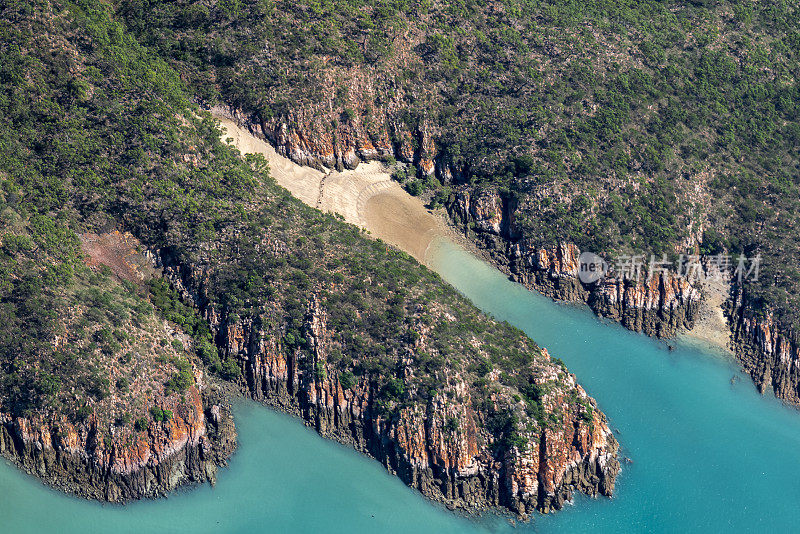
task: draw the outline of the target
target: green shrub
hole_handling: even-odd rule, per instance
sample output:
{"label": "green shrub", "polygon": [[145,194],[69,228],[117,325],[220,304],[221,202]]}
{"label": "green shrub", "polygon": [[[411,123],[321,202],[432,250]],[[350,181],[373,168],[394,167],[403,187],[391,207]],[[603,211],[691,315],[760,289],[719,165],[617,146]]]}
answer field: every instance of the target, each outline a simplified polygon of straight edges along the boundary
{"label": "green shrub", "polygon": [[339,379],[341,386],[344,390],[348,390],[352,388],[357,382],[355,375],[349,371],[345,371],[339,374]]}
{"label": "green shrub", "polygon": [[145,418],[141,418],[137,419],[134,425],[135,430],[139,432],[146,430],[147,430],[149,424],[147,419]]}
{"label": "green shrub", "polygon": [[129,389],[129,380],[125,377],[120,377],[116,382],[116,388],[122,392],[127,392]]}
{"label": "green shrub", "polygon": [[223,363],[221,374],[226,380],[235,380],[241,376],[241,369],[238,362],[232,358],[230,359],[226,359]]}

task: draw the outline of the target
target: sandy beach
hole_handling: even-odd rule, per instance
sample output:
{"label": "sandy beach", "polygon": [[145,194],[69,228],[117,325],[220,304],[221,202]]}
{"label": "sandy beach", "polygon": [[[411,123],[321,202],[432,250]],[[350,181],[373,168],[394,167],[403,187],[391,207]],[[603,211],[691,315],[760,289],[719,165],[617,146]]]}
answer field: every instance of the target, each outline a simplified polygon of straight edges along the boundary
{"label": "sandy beach", "polygon": [[346,221],[365,229],[372,235],[410,254],[421,263],[425,263],[425,255],[432,241],[438,236],[450,236],[452,232],[439,218],[430,213],[419,199],[410,195],[396,182],[391,180],[390,171],[384,163],[374,161],[359,164],[357,169],[341,171],[329,170],[325,172],[296,164],[289,159],[277,153],[274,147],[226,117],[214,115],[224,129],[223,140],[228,139],[243,153],[258,153],[264,155],[270,165],[270,173],[277,182],[294,196],[308,205],[324,211],[341,214]]}
{"label": "sandy beach", "polygon": [[730,345],[730,330],[722,308],[727,296],[727,284],[721,281],[709,280],[702,282],[702,290],[704,294],[693,329],[680,335],[689,342],[695,341],[718,348],[730,353],[732,352]]}

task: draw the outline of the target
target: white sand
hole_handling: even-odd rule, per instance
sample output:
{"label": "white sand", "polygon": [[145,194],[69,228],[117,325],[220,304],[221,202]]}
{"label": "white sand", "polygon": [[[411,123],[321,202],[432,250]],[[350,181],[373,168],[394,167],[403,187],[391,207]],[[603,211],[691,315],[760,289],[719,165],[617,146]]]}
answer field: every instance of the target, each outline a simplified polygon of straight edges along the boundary
{"label": "white sand", "polygon": [[267,142],[255,136],[228,118],[214,115],[225,130],[222,140],[233,138],[232,143],[243,153],[259,153],[264,155],[270,166],[270,173],[276,181],[293,195],[308,205],[329,212],[339,213],[348,222],[368,230],[370,234],[405,251],[423,264],[429,244],[438,236],[450,234],[444,223],[428,211],[420,200],[410,195],[396,182],[392,181],[386,166],[379,162],[362,163],[354,170],[324,172],[297,164],[280,154]]}
{"label": "white sand", "polygon": [[723,305],[727,297],[727,284],[721,281],[705,280],[702,286],[704,294],[704,298],[700,305],[698,317],[692,330],[686,332],[682,335],[689,341],[693,340],[718,347],[728,352],[732,352],[730,346],[730,329],[723,311]]}

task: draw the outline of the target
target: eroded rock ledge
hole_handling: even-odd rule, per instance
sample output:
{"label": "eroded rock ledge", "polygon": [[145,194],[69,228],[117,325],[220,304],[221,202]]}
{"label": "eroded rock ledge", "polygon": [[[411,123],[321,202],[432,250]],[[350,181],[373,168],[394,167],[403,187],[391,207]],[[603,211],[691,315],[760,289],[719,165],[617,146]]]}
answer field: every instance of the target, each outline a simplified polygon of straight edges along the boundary
{"label": "eroded rock ledge", "polygon": [[[412,389],[399,405],[387,411],[380,390],[383,376],[366,373],[342,383],[342,370],[328,360],[333,344],[326,310],[315,293],[308,293],[308,308],[302,328],[305,349],[285,347],[283,315],[242,319],[213,304],[207,292],[213,270],[231,267],[224,263],[188,263],[169,249],[144,253],[183,296],[186,303],[192,302],[211,328],[215,342],[226,362],[235,362],[243,373],[239,384],[246,395],[297,416],[326,436],[375,458],[412,487],[451,508],[474,512],[491,509],[507,510],[524,517],[537,510],[545,513],[562,507],[576,490],[592,496],[612,494],[619,469],[617,444],[601,411],[561,364],[529,340],[522,342],[519,364],[504,371],[524,370],[523,385],[535,390],[537,414],[498,368],[482,372],[479,384],[464,360],[467,350],[439,372],[436,394]],[[58,489],[87,498],[116,502],[160,496],[182,484],[213,481],[216,469],[235,448],[235,430],[223,397],[195,362],[190,365],[194,383],[182,394],[159,391],[147,398],[143,410],[171,412],[168,418],[140,418],[135,425],[113,423],[106,408],[99,418],[97,408],[116,401],[112,396],[97,404],[83,422],[56,415],[18,417],[0,413],[0,453]],[[413,360],[414,353],[430,351],[433,333],[422,316],[423,308],[414,308],[409,316],[419,337],[403,346],[398,364],[390,370],[415,389],[423,384],[413,376],[421,373]]]}
{"label": "eroded rock ledge", "polygon": [[[703,297],[701,290],[682,279],[663,274],[637,283],[627,280],[606,278],[595,284],[585,285],[578,278],[578,258],[581,251],[573,244],[562,244],[549,248],[536,247],[520,237],[514,228],[514,208],[491,191],[472,196],[462,191],[448,207],[450,216],[479,248],[486,252],[494,264],[518,281],[555,299],[586,303],[600,316],[612,318],[632,330],[659,337],[671,337],[680,331],[692,329]],[[746,287],[732,282],[730,289],[731,296],[725,307],[734,355],[762,393],[771,388],[776,396],[789,404],[800,406],[800,341],[795,333],[784,328],[769,314],[758,316],[744,305]]]}
{"label": "eroded rock ledge", "polygon": [[686,280],[662,273],[649,279],[643,274],[639,280],[606,277],[593,284],[584,284],[578,279],[580,250],[574,244],[564,243],[551,247],[542,247],[521,237],[514,227],[514,207],[493,192],[472,195],[464,191],[458,193],[448,207],[449,216],[490,258],[495,265],[510,275],[516,281],[556,299],[587,303],[596,314],[616,320],[628,329],[659,337],[672,337],[681,329],[691,329],[702,297],[700,291]]}
{"label": "eroded rock ledge", "polygon": [[[598,314],[619,321],[628,328],[658,337],[671,337],[682,328],[688,329],[692,327],[701,297],[699,290],[682,280],[661,276],[648,281],[608,280],[589,286],[581,284],[577,277],[579,250],[572,244],[566,243],[550,248],[542,248],[521,238],[514,224],[515,204],[491,191],[474,194],[462,189],[457,193],[446,207],[451,221],[462,228],[472,242],[485,251],[494,264],[528,287],[536,289],[555,299],[587,303]],[[357,122],[337,125],[337,132],[324,131],[315,122],[300,115],[273,119],[266,121],[233,108],[219,106],[213,110],[219,114],[230,117],[249,129],[253,134],[272,143],[281,154],[302,165],[354,168],[360,161],[392,157],[416,165],[428,174],[435,174],[444,183],[453,183],[461,173],[437,158],[438,150],[424,125],[413,131],[400,122],[388,121],[369,131]]]}
{"label": "eroded rock ledge", "polygon": [[100,439],[97,418],[93,416],[83,423],[74,423],[61,416],[14,417],[0,412],[0,453],[29,473],[38,477],[55,488],[81,497],[113,502],[123,502],[135,499],[161,496],[183,484],[214,482],[218,465],[223,465],[235,447],[236,435],[230,411],[218,392],[208,390],[201,394],[196,386],[186,392],[187,404],[163,406],[174,410],[170,421],[158,422],[151,421],[146,431]]}
{"label": "eroded rock ledge", "polygon": [[733,329],[733,342],[737,358],[754,381],[760,392],[772,389],[777,398],[800,408],[800,340],[795,332],[783,328],[774,319],[772,315],[758,316],[742,304],[744,297],[744,290],[739,286],[733,286],[733,297],[726,310]]}
{"label": "eroded rock ledge", "polygon": [[[458,371],[446,370],[446,387],[427,401],[413,403],[390,415],[381,409],[379,393],[369,375],[360,376],[354,385],[343,385],[341,376],[327,358],[331,344],[326,312],[312,296],[303,328],[309,351],[292,350],[282,345],[280,329],[249,319],[228,320],[224,313],[207,304],[204,292],[209,273],[202,267],[172,263],[169,253],[160,255],[165,272],[182,292],[196,302],[215,333],[218,346],[225,355],[239,362],[243,373],[242,388],[249,397],[299,417],[325,437],[344,443],[380,461],[388,470],[425,495],[453,509],[476,512],[499,507],[524,517],[536,510],[544,513],[561,508],[576,490],[591,496],[611,496],[619,469],[618,446],[603,413],[569,374],[543,350],[545,364],[536,370],[544,413],[554,416],[544,425],[527,416],[523,401],[508,388],[497,388],[484,406],[476,407],[472,390]],[[518,441],[516,445],[502,444],[490,430],[489,412],[514,414]],[[402,371],[408,378],[416,372],[411,364]],[[496,370],[485,379],[499,384]]]}

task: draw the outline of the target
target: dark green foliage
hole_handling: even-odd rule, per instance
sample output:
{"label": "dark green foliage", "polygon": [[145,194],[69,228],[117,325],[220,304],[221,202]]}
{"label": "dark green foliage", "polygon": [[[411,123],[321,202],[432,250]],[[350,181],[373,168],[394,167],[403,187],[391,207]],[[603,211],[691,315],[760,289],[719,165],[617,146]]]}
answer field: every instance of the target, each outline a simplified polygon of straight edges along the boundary
{"label": "dark green foliage", "polygon": [[223,364],[220,372],[221,376],[227,380],[236,380],[241,374],[241,369],[238,362],[233,359],[226,359]]}
{"label": "dark green foliage", "polygon": [[91,415],[92,411],[90,407],[86,406],[82,406],[76,410],[75,415],[75,419],[78,421],[84,421]]}
{"label": "dark green foliage", "polygon": [[457,418],[450,416],[447,420],[445,424],[444,430],[449,433],[452,433],[457,431],[459,427],[459,423]]}
{"label": "dark green foliage", "polygon": [[149,411],[152,418],[155,422],[165,422],[171,420],[173,415],[171,410],[167,409],[163,409],[158,406],[152,406]]}
{"label": "dark green foliage", "polygon": [[118,379],[116,383],[117,388],[123,392],[127,392],[129,388],[129,382],[127,378],[123,377],[119,379]]}
{"label": "dark green foliage", "polygon": [[501,412],[492,412],[489,417],[487,423],[487,428],[492,434],[499,438],[493,444],[494,450],[505,450],[511,447],[516,447],[522,450],[526,448],[528,441],[525,437],[520,434],[518,429],[519,419],[513,412],[507,411]]}
{"label": "dark green foliage", "polygon": [[168,394],[172,392],[183,393],[190,387],[194,385],[194,377],[190,363],[186,360],[182,359],[176,359],[174,363],[178,370],[176,374],[171,377],[165,384],[166,391]]}
{"label": "dark green foliage", "polygon": [[117,426],[128,426],[132,422],[132,418],[131,414],[126,412],[119,417],[117,419],[115,422]]}
{"label": "dark green foliage", "polygon": [[353,373],[349,371],[345,371],[339,375],[339,378],[341,386],[345,391],[353,387],[357,382],[357,380]]}
{"label": "dark green foliage", "polygon": [[[218,21],[247,28],[244,19],[270,25],[286,15],[261,2],[223,2],[212,6],[151,2],[116,5],[124,26],[104,3],[31,1],[0,8],[4,19],[15,23],[0,26],[0,199],[3,212],[0,255],[0,399],[14,414],[69,408],[85,419],[100,401],[142,385],[119,378],[112,388],[109,370],[122,365],[149,363],[157,367],[166,392],[178,397],[195,383],[189,358],[195,357],[226,380],[240,381],[245,359],[218,350],[229,334],[245,333],[297,360],[302,380],[338,380],[346,390],[361,382],[376,397],[377,411],[390,418],[414,404],[425,405],[436,395],[453,395],[453,373],[475,384],[494,368],[503,372],[491,391],[519,388],[529,405],[537,402],[536,391],[528,392],[534,368],[543,364],[539,348],[515,328],[488,319],[437,276],[406,255],[364,235],[360,229],[301,204],[271,180],[263,157],[243,157],[220,141],[214,120],[191,104],[195,97],[215,98],[217,89],[189,74],[190,89],[167,64],[138,43],[126,30],[130,27],[167,57],[176,53],[194,69],[207,64],[231,75],[240,49],[205,45],[205,35]],[[356,13],[356,6],[335,2],[336,14],[327,3],[301,15],[318,29],[300,55],[347,48],[345,62],[377,62],[389,56],[394,28],[405,23],[403,13],[417,10],[411,3],[362,5],[364,30],[370,29],[365,47],[337,35],[335,26],[316,24],[323,13],[342,21]],[[76,233],[101,233],[113,228],[128,230],[148,249],[159,251],[168,278],[156,276],[146,283],[121,282],[110,268],[87,269]],[[440,62],[443,77],[453,77],[464,62],[452,37],[443,32],[428,43],[426,54]],[[150,32],[167,19],[200,38],[182,53]],[[146,346],[133,346],[137,327],[163,323],[162,317],[189,335],[194,354],[159,330],[148,331]],[[316,316],[326,318],[325,353],[310,326]],[[154,422],[170,421],[172,413],[156,405],[147,409]],[[522,444],[516,430],[499,425],[505,444]],[[342,108],[341,121],[357,121],[361,110]],[[423,191],[441,186],[434,179],[413,179]],[[282,51],[293,48],[290,33],[279,33]],[[257,33],[239,43],[261,49]],[[234,82],[230,95],[242,90],[240,76],[226,76]],[[149,420],[138,417],[133,428],[144,432]],[[68,325],[59,320],[67,310],[76,315]],[[160,391],[147,390],[151,402],[159,404]],[[514,168],[530,168],[529,162],[521,157]],[[271,107],[264,100],[263,113],[279,112]],[[336,99],[346,102],[346,91],[337,91]]]}
{"label": "dark green foliage", "polygon": [[[159,277],[151,279],[148,283],[150,291],[150,299],[153,304],[166,319],[178,325],[197,339],[210,339],[210,331],[207,324],[198,314],[196,309],[184,303],[177,292],[172,288],[167,280]],[[173,341],[181,345],[177,350],[182,350],[183,346],[177,339]]]}
{"label": "dark green foliage", "polygon": [[326,370],[323,362],[318,361],[315,366],[314,373],[314,377],[316,381],[324,381],[327,376]]}
{"label": "dark green foliage", "polygon": [[198,342],[197,353],[203,363],[215,373],[219,373],[222,368],[222,363],[219,357],[217,347],[212,343],[207,340],[202,340]]}
{"label": "dark green foliage", "polygon": [[400,400],[405,392],[405,385],[402,379],[394,378],[390,378],[384,386],[383,391],[383,395],[390,400]]}

